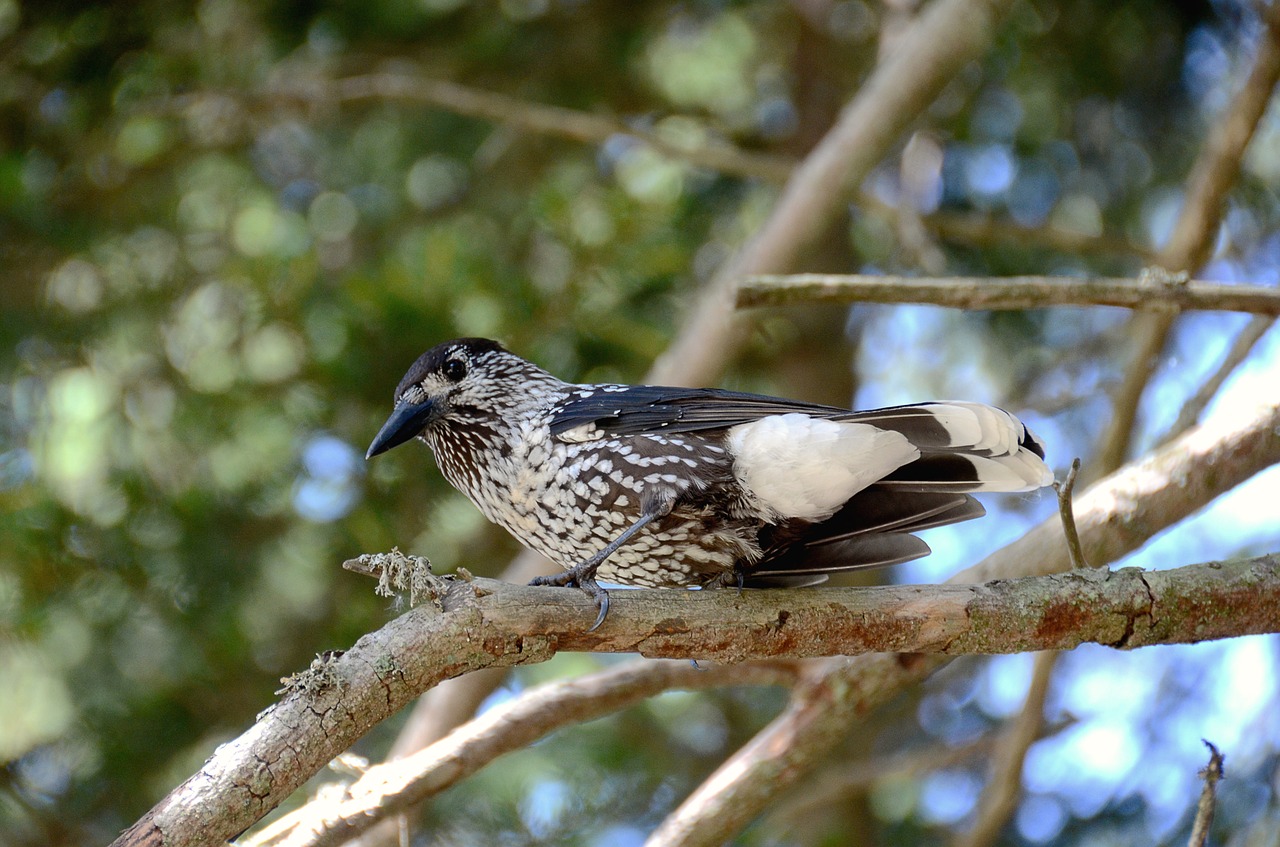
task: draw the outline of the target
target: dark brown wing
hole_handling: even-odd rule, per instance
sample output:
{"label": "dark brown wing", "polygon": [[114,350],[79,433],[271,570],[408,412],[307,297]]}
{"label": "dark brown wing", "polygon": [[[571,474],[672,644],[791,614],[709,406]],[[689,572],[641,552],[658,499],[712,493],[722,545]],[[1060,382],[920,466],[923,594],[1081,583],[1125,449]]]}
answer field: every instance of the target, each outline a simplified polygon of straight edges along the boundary
{"label": "dark brown wing", "polygon": [[929,555],[930,549],[926,543],[910,533],[981,517],[986,512],[980,503],[969,495],[946,492],[905,492],[874,484],[856,495],[830,519],[814,524],[799,522],[768,528],[760,535],[766,556],[745,574],[743,584],[748,587],[768,587],[811,584],[830,573],[893,565]]}

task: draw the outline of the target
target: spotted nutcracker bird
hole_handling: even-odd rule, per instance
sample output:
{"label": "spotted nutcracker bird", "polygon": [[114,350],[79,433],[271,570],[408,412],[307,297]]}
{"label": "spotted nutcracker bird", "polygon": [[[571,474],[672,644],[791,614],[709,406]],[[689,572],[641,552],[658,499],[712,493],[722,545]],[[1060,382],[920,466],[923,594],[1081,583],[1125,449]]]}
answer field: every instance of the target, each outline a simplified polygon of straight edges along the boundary
{"label": "spotted nutcracker bird", "polygon": [[442,474],[492,521],[566,570],[558,576],[536,578],[532,584],[578,586],[598,602],[600,624],[608,611],[608,594],[595,581],[650,587],[793,586],[822,582],[832,572],[899,563],[927,555],[931,549],[911,532],[980,517],[985,511],[968,493],[1029,491],[1052,483],[1042,445],[1016,417],[995,407],[969,402],[935,402],[859,411],[725,390],[615,384],[568,384],[487,339],[463,338],[434,346],[414,363],[395,389],[394,410],[371,444],[367,459],[417,437],[432,449]]}

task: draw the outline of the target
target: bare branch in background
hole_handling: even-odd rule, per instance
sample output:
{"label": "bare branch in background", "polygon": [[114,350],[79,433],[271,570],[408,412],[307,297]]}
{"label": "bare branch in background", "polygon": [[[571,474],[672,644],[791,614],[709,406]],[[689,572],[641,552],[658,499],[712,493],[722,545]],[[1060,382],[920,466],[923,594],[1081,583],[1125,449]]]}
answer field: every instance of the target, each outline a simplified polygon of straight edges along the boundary
{"label": "bare branch in background", "polygon": [[[973,246],[990,246],[1016,244],[1073,254],[1092,253],[1132,256],[1145,263],[1154,262],[1155,254],[1144,247],[1121,238],[1079,232],[1048,224],[1035,227],[1025,227],[1008,220],[981,213],[961,213],[946,211],[939,211],[921,216],[921,222],[941,239]],[[893,214],[896,207],[885,204],[868,195],[859,194],[858,204],[876,214]]]}
{"label": "bare branch in background", "polygon": [[984,847],[994,843],[1016,808],[1022,781],[1022,773],[1027,751],[1033,742],[1041,736],[1044,722],[1043,712],[1050,681],[1060,653],[1052,650],[1036,654],[1032,679],[1021,712],[1003,732],[993,757],[993,774],[982,796],[974,826],[955,842],[956,847]]}
{"label": "bare branch in background", "polygon": [[1249,321],[1236,337],[1220,365],[1184,405],[1178,417],[1158,443],[1163,445],[1196,424],[1203,412],[1217,395],[1226,381],[1247,358],[1257,344],[1276,323],[1276,318],[1257,316]]}
{"label": "bare branch in background", "polygon": [[[1261,9],[1265,26],[1250,75],[1220,120],[1216,120],[1190,176],[1187,196],[1168,243],[1160,252],[1156,263],[1169,270],[1195,272],[1207,261],[1218,229],[1224,198],[1234,182],[1242,158],[1267,107],[1280,76],[1280,4],[1272,4]],[[1114,395],[1112,420],[1101,437],[1094,471],[1103,475],[1122,465],[1128,455],[1140,401],[1176,319],[1176,313],[1142,313],[1132,319],[1128,333],[1136,339],[1135,352],[1123,382]]]}
{"label": "bare branch in background", "polygon": [[277,89],[275,93],[321,102],[399,101],[439,108],[523,130],[590,144],[601,144],[619,135],[633,137],[674,158],[727,174],[778,182],[786,181],[795,164],[786,158],[741,150],[728,144],[711,141],[696,145],[677,144],[659,132],[612,118],[571,109],[534,103],[518,98],[481,90],[444,80],[398,74],[380,73],[341,79],[311,87],[304,84]]}
{"label": "bare branch in background", "polygon": [[910,277],[887,275],[800,274],[783,276],[755,276],[745,279],[738,289],[738,307],[776,306],[810,302],[857,303],[918,303],[965,309],[1020,310],[1058,306],[1114,306],[1132,309],[1242,311],[1272,316],[1280,315],[1280,288],[1254,285],[1228,284],[1203,281],[1174,282],[1146,279],[1031,276],[1001,277]]}
{"label": "bare branch in background", "polygon": [[339,798],[328,792],[252,836],[238,841],[242,847],[270,847],[286,843],[333,843],[345,818],[380,817],[402,812],[462,780],[497,757],[522,748],[563,727],[578,724],[621,709],[667,690],[693,690],[734,685],[792,685],[800,677],[799,663],[775,662],[697,666],[685,661],[665,661],[636,661],[570,680],[553,682],[524,692],[519,698],[494,708],[438,742],[410,756],[370,768],[353,784],[345,788]]}

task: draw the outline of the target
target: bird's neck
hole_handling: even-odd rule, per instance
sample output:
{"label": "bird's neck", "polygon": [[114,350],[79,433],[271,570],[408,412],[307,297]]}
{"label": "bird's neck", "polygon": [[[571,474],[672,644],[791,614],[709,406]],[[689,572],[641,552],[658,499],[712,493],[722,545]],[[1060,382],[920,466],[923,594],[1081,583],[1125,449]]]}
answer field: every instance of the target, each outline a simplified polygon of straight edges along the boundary
{"label": "bird's neck", "polygon": [[569,386],[544,372],[529,374],[494,405],[454,407],[446,417],[424,431],[423,436],[433,452],[442,473],[453,486],[469,497],[487,516],[498,505],[507,500],[530,450],[531,441],[549,439],[550,412],[568,396]]}

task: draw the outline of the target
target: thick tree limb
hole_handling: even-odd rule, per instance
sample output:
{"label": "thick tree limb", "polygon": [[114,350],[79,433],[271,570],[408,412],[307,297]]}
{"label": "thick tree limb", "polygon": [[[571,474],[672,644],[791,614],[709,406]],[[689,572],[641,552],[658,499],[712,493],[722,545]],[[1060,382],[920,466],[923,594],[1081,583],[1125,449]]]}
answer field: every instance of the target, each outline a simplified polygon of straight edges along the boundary
{"label": "thick tree limb", "polygon": [[810,302],[865,303],[919,303],[966,309],[1019,310],[1057,306],[1103,305],[1137,309],[1242,311],[1271,316],[1280,315],[1280,288],[1199,281],[1180,283],[1145,279],[1026,276],[997,278],[985,277],[914,277],[861,275],[799,274],[787,276],[755,276],[744,280],[738,290],[737,303],[740,307],[773,306]]}
{"label": "thick tree limb", "polygon": [[[294,693],[269,711],[246,734],[220,748],[206,764],[117,840],[117,845],[210,843],[230,837],[252,824],[363,733],[436,682],[475,669],[542,661],[558,649],[614,649],[670,656],[714,656],[730,661],[765,655],[819,655],[854,649],[995,649],[996,639],[964,630],[977,614],[986,626],[989,593],[952,594],[956,586],[942,587],[936,596],[921,586],[877,589],[901,621],[861,605],[866,590],[720,593],[616,592],[614,614],[596,634],[583,632],[594,612],[576,592],[508,586],[483,598],[466,582],[454,582],[435,605],[407,613],[294,684]],[[758,813],[768,799],[802,773],[844,732],[850,718],[885,699],[938,662],[875,656],[828,662],[781,717],[727,763],[658,832],[655,843],[713,843],[719,839],[698,822],[720,809],[715,833],[735,832]],[[1090,561],[1108,563],[1258,471],[1280,461],[1280,406],[1272,406],[1238,428],[1200,427],[1149,458],[1094,486],[1077,501],[1077,523]],[[1170,619],[1146,604],[1155,574],[1090,575],[1086,572],[1066,579],[1092,597],[1114,578],[1119,597],[1110,618],[1098,616],[1101,603],[1069,604],[1048,617],[1024,604],[1021,624],[1005,644],[1020,650],[1062,647],[1074,620],[1092,620],[1098,638],[1129,647],[1145,643]],[[1057,517],[955,579],[955,583],[1000,579],[1028,572],[1051,573],[1066,569],[1067,555]],[[495,627],[482,610],[508,608],[514,631]],[[734,626],[707,614],[717,606],[733,610]],[[1254,584],[1239,599],[1244,610],[1262,594]],[[622,629],[623,620],[644,621],[648,629]],[[1197,593],[1184,599],[1190,610],[1207,595]],[[820,635],[799,624],[823,621]],[[852,607],[830,602],[850,592]],[[1268,612],[1275,616],[1280,604],[1272,600]]]}
{"label": "thick tree limb", "polygon": [[[120,844],[206,845],[230,838],[267,812],[381,718],[439,679],[478,668],[543,661],[557,651],[638,652],[645,656],[730,662],[892,651],[951,655],[1068,648],[1087,641],[1128,649],[1159,643],[1185,643],[1258,632],[1280,632],[1280,554],[1245,561],[1196,565],[1165,571],[1085,571],[971,585],[693,592],[652,590],[616,592],[610,617],[598,631],[586,632],[596,609],[580,592],[512,585],[491,580],[438,580],[440,604],[418,608],[361,640],[350,652],[316,665],[292,684],[289,693],[244,736],[219,748],[205,766],[116,842]],[[519,708],[544,718],[499,730],[501,715],[467,735],[377,770],[377,794],[397,797],[395,811],[451,784],[497,754],[534,740],[557,724],[545,704],[535,699]],[[374,824],[367,785],[326,822],[312,822],[315,839],[295,833],[288,844],[334,844]],[[582,716],[613,708],[637,694],[623,680],[594,699],[578,698]],[[746,679],[789,681],[796,671],[752,666]],[[649,694],[662,689],[647,675],[638,677]],[[692,684],[688,675],[672,669],[674,685]]]}
{"label": "thick tree limb", "polygon": [[[946,663],[940,656],[871,655],[825,661],[777,719],[719,767],[652,835],[647,845],[716,845],[726,840],[760,814],[773,796],[795,783],[823,758],[859,718]],[[1259,471],[1280,462],[1280,405],[1271,405],[1249,421],[1198,427],[1159,451],[1101,481],[1076,500],[1075,515],[1086,557],[1097,566],[1107,565]],[[951,580],[956,583],[982,582],[1030,573],[1052,573],[1066,571],[1070,561],[1057,515]]]}

